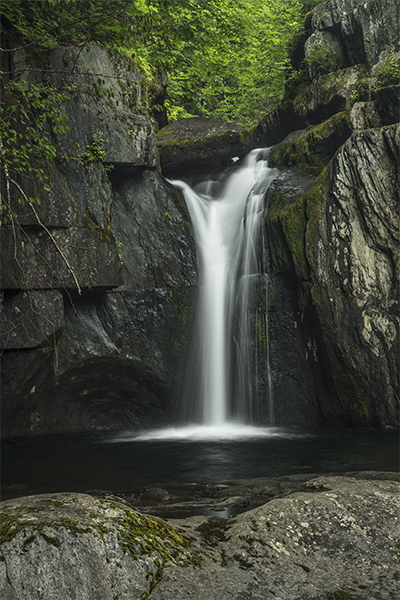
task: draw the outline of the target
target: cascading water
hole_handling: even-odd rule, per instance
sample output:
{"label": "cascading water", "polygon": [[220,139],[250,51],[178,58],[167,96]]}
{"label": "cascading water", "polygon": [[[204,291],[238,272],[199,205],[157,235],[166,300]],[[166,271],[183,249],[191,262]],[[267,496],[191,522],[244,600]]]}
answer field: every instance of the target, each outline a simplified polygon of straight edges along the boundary
{"label": "cascading water", "polygon": [[[257,362],[253,352],[258,339],[263,338],[264,351],[268,352],[268,332],[267,323],[262,321],[262,314],[255,314],[253,297],[257,288],[263,287],[266,295],[268,289],[262,252],[257,252],[265,212],[264,202],[266,191],[278,172],[268,167],[266,150],[253,150],[245,159],[242,165],[233,171],[222,186],[220,182],[206,181],[192,188],[184,181],[175,181],[170,182],[183,191],[191,218],[197,246],[200,274],[199,297],[193,349],[188,378],[188,391],[185,399],[184,420],[219,429],[229,423],[251,423],[253,419],[254,388],[258,379],[256,371]],[[273,425],[273,403],[268,360],[267,356],[266,374],[269,409],[269,425]]]}

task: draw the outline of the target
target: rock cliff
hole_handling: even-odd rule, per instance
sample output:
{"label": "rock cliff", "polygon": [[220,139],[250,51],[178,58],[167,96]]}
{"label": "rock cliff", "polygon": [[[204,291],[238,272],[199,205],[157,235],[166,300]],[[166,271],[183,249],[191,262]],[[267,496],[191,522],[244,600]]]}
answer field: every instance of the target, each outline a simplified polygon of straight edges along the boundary
{"label": "rock cliff", "polygon": [[[1,285],[2,291],[1,329],[2,335],[2,425],[4,434],[17,434],[151,425],[171,414],[172,390],[180,376],[180,356],[187,341],[187,326],[190,315],[191,287],[196,282],[194,248],[184,202],[159,174],[157,147],[152,125],[143,107],[144,81],[127,59],[92,45],[87,51],[80,48],[59,48],[40,56],[24,51],[13,52],[13,77],[15,81],[37,83],[50,76],[52,87],[60,90],[68,80],[69,95],[61,108],[68,116],[69,133],[56,137],[57,159],[48,165],[51,190],[46,193],[38,185],[20,181],[27,196],[40,197],[41,202],[34,211],[18,204],[19,189],[12,189],[12,204],[17,221],[2,226]],[[96,143],[101,144],[102,160],[96,160],[90,153]]]}
{"label": "rock cliff", "polygon": [[[54,88],[69,90],[61,109],[67,114],[70,132],[55,139],[58,159],[47,166],[51,189],[45,193],[38,183],[23,182],[27,196],[42,198],[36,211],[18,204],[18,189],[12,189],[12,205],[17,221],[3,225],[1,262],[2,426],[4,435],[108,428],[142,427],[170,420],[174,413],[174,393],[182,384],[182,358],[187,354],[196,274],[194,245],[184,201],[160,174],[155,133],[147,114],[144,79],[129,60],[93,46],[87,51],[80,48],[60,48],[40,55],[18,49],[12,53],[11,76],[17,82],[40,83],[49,77]],[[256,145],[271,146],[270,162],[281,169],[269,192],[266,231],[269,278],[268,307],[271,372],[277,425],[398,426],[399,328],[398,298],[399,246],[399,60],[399,3],[388,0],[328,0],[308,15],[291,58],[297,74],[287,84],[286,94],[279,108],[265,118],[251,134],[233,125],[226,140],[222,124],[205,124],[206,136],[187,147],[187,126],[196,127],[196,120],[164,128],[158,137],[166,170],[241,154],[256,135]],[[264,355],[257,388],[269,392]],[[168,143],[174,129],[180,131],[181,142]],[[223,140],[216,155],[214,133]]]}
{"label": "rock cliff", "polygon": [[[399,4],[381,0],[366,2],[333,0],[319,5],[306,20],[304,35],[295,53],[294,62],[304,60],[297,76],[300,84],[290,85],[280,108],[259,125],[259,136],[266,145],[280,141],[271,151],[271,163],[282,169],[270,195],[266,225],[270,260],[270,327],[272,368],[277,417],[279,423],[330,424],[350,426],[398,426],[399,412],[399,311],[398,296],[400,203],[399,47]],[[281,140],[290,129],[296,130]]]}

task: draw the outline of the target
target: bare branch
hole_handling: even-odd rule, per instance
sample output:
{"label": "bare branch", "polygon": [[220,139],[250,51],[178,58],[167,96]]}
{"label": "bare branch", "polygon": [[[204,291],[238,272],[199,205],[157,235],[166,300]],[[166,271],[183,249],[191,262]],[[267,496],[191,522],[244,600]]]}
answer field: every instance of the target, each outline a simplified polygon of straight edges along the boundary
{"label": "bare branch", "polygon": [[75,274],[73,268],[69,263],[65,255],[57,243],[54,237],[47,227],[43,224],[38,214],[34,205],[28,198],[23,190],[19,185],[19,184],[12,179],[9,179],[17,188],[23,196],[25,200],[30,206],[32,210],[39,225],[44,229],[51,239],[60,255],[64,261],[73,278],[79,294],[81,295],[81,289],[79,283]]}

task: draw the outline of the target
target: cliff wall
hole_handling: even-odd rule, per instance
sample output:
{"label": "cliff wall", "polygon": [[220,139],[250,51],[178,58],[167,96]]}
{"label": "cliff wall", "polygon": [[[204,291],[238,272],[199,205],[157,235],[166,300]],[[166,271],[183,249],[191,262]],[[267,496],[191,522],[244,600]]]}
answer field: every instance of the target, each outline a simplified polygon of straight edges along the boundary
{"label": "cliff wall", "polygon": [[[3,225],[1,238],[2,426],[5,435],[110,428],[144,427],[172,420],[175,414],[174,393],[179,394],[189,342],[196,273],[194,245],[183,200],[160,174],[155,135],[147,113],[145,81],[127,59],[94,46],[89,48],[60,48],[41,55],[20,50],[12,53],[10,65],[13,81],[39,83],[49,78],[55,89],[69,89],[61,110],[68,114],[69,133],[55,136],[57,159],[46,166],[51,188],[47,192],[37,183],[16,179],[28,197],[41,197],[41,205],[19,205],[20,190],[13,186],[11,201],[15,218]],[[398,310],[400,149],[399,100],[399,3],[386,0],[329,0],[309,14],[292,56],[298,74],[289,81],[282,105],[256,127],[257,145],[272,146],[270,161],[281,170],[269,193],[266,228],[269,280],[269,351],[277,425],[398,426],[399,314]],[[269,390],[264,360],[259,372],[259,389]]]}
{"label": "cliff wall", "polygon": [[[193,240],[183,202],[160,175],[154,130],[145,110],[143,79],[128,60],[93,45],[89,50],[78,48],[59,48],[43,55],[19,51],[12,53],[13,80],[38,83],[48,78],[55,89],[62,89],[67,81],[70,92],[60,109],[68,115],[69,133],[56,136],[57,159],[46,166],[50,187],[48,192],[24,179],[17,180],[27,196],[42,199],[34,208],[19,205],[20,190],[15,186],[11,189],[14,218],[2,226],[1,282],[2,294],[1,326],[2,358],[2,426],[5,434],[16,434],[144,426],[162,421],[173,410],[172,389],[179,386],[180,358],[186,343],[191,300],[191,287],[196,281]],[[102,160],[90,159],[100,142]]]}
{"label": "cliff wall", "polygon": [[400,135],[399,112],[399,3],[374,0],[367,2],[331,0],[318,6],[306,20],[303,36],[292,60],[300,66],[297,85],[288,87],[286,96],[280,108],[260,125],[259,134],[267,145],[285,134],[279,126],[285,118],[289,129],[297,129],[271,149],[271,162],[283,169],[270,196],[266,226],[271,270],[270,293],[271,355],[273,362],[274,389],[278,418],[282,422],[390,427],[399,425],[399,306],[398,302],[399,244]]}

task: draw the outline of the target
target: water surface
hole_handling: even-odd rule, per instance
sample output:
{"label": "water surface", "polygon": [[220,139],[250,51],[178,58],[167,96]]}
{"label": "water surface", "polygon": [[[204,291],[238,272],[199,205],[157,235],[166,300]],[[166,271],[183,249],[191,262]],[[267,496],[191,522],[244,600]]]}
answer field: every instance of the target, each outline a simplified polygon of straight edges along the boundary
{"label": "water surface", "polygon": [[304,473],[339,473],[364,470],[399,471],[399,440],[397,432],[371,431],[309,431],[272,428],[259,432],[260,436],[237,436],[236,439],[195,436],[191,438],[160,434],[161,439],[156,439],[154,433],[148,435],[131,432],[109,433],[66,434],[4,440],[2,454],[2,499],[32,494],[67,491],[84,492],[96,490],[119,493],[164,485],[213,482]]}

